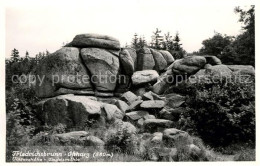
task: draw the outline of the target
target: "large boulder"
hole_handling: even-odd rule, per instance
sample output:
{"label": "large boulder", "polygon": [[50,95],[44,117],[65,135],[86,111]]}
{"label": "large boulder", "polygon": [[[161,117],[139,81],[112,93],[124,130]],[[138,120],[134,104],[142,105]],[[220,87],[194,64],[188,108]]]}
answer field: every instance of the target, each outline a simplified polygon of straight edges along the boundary
{"label": "large boulder", "polygon": [[137,54],[135,49],[131,48],[124,48],[124,50],[127,50],[130,56],[131,56],[134,63],[134,71],[136,71],[137,65]]}
{"label": "large boulder", "polygon": [[90,72],[92,76],[92,82],[95,86],[95,88],[99,91],[114,91],[116,86],[117,79],[117,75],[119,70],[119,59],[107,50],[98,48],[84,48],[82,49],[81,50],[81,55],[84,62],[86,66]]}
{"label": "large boulder", "polygon": [[130,54],[126,49],[122,49],[122,50],[119,55],[119,58],[122,65],[122,67],[124,71],[125,74],[126,72],[126,74],[131,76],[135,70],[134,63],[134,62]]}
{"label": "large boulder", "polygon": [[168,67],[168,69],[172,69],[173,73],[176,74],[186,74],[190,75],[194,74],[202,68],[203,68],[206,63],[206,61],[205,57],[199,56],[188,56],[181,59],[179,59],[173,62],[173,64]]}
{"label": "large boulder", "polygon": [[160,50],[160,52],[163,56],[167,63],[167,66],[173,63],[174,62],[174,58],[173,57],[168,51]]}
{"label": "large boulder", "polygon": [[110,36],[105,35],[93,34],[78,34],[80,35],[76,35],[71,43],[69,43],[69,46],[72,46],[81,48],[92,47],[101,48],[112,49],[119,50],[120,48],[120,44],[118,40],[117,39]]}
{"label": "large boulder", "polygon": [[254,77],[255,73],[255,70],[253,66],[247,65],[227,65],[227,66],[234,74],[247,75],[253,75]]}
{"label": "large boulder", "polygon": [[138,71],[134,72],[133,76],[132,74],[132,79],[133,85],[145,84],[146,83],[153,82],[157,81],[157,79],[159,76],[157,72],[158,71],[152,70],[144,70],[142,71]]}
{"label": "large boulder", "polygon": [[93,93],[92,87],[90,81],[90,77],[84,65],[82,64],[78,48],[70,47],[63,47],[54,53],[49,55],[45,57],[43,61],[37,66],[36,73],[38,77],[36,80],[36,95],[39,97],[51,97],[62,94],[69,93],[63,90],[58,91],[61,88],[69,89],[73,89],[75,91],[69,91],[72,93],[77,93],[78,89],[80,91],[84,90],[84,91],[89,93]]}
{"label": "large boulder", "polygon": [[37,104],[37,108],[38,108],[36,113],[38,118],[46,124],[49,125],[56,125],[59,123],[66,124],[67,127],[80,126],[84,126],[85,122],[90,119],[100,117],[102,108],[103,107],[103,103],[96,101],[96,99],[92,97],[84,96],[66,95],[62,95],[64,96],[59,96],[48,99],[42,101]]}
{"label": "large boulder", "polygon": [[214,82],[212,83],[218,83],[219,81],[228,80],[232,77],[233,73],[226,65],[214,65],[216,66],[211,66],[206,69],[202,69],[198,71],[195,75],[192,75],[189,79],[188,83],[191,84],[199,83],[206,84]]}
{"label": "large boulder", "polygon": [[144,48],[138,51],[137,62],[137,69],[138,71],[145,70],[153,70],[155,66],[155,62],[152,54],[149,48]]}
{"label": "large boulder", "polygon": [[220,59],[215,56],[206,55],[202,56],[205,57],[207,62],[207,64],[216,65],[221,65],[222,63]]}
{"label": "large boulder", "polygon": [[155,70],[159,72],[164,70],[167,66],[167,62],[163,56],[160,52],[154,49],[150,49],[154,59],[155,63]]}

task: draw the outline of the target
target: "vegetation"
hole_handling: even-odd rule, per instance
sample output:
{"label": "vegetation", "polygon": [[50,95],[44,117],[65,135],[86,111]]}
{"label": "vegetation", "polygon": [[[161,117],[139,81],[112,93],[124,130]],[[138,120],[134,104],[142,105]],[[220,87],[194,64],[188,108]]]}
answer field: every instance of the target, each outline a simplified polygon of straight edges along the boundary
{"label": "vegetation", "polygon": [[220,58],[224,64],[249,65],[255,66],[255,9],[254,11],[255,6],[251,6],[249,10],[244,10],[239,7],[235,7],[235,13],[238,13],[240,16],[239,23],[240,21],[243,25],[242,29],[243,31],[241,34],[235,37],[226,35],[223,35],[219,33],[215,33],[213,37],[205,40],[202,42],[203,46],[197,53],[202,55],[207,54],[216,56]]}

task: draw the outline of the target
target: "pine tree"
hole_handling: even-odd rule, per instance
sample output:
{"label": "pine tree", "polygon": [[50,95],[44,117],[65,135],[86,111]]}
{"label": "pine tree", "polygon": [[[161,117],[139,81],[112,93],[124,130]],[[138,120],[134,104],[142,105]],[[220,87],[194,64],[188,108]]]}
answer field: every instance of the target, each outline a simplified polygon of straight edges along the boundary
{"label": "pine tree", "polygon": [[132,38],[132,43],[131,47],[135,49],[138,49],[138,41],[139,43],[138,39],[139,41],[137,33],[135,33],[134,36],[133,40]]}
{"label": "pine tree", "polygon": [[14,48],[12,51],[11,57],[11,61],[14,62],[18,62],[19,60],[19,51],[18,50]]}
{"label": "pine tree", "polygon": [[178,42],[180,42],[179,33],[177,32],[173,40],[174,42],[174,50],[176,51],[180,51],[181,49],[181,45],[183,45]]}
{"label": "pine tree", "polygon": [[161,29],[160,31],[157,27],[155,32],[153,32],[153,33],[151,45],[151,47],[157,49],[161,49],[162,48],[163,36],[161,34]]}

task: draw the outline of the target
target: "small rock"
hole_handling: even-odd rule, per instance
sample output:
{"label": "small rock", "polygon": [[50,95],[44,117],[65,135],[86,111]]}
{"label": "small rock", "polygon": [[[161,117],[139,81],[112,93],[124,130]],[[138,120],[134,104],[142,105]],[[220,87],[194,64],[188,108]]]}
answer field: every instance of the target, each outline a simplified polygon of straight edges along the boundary
{"label": "small rock", "polygon": [[152,108],[158,109],[163,108],[165,106],[165,102],[161,100],[150,100],[148,101],[143,101],[141,105],[140,106],[141,108],[148,109],[154,109]]}
{"label": "small rock", "polygon": [[144,121],[144,130],[147,131],[152,132],[159,131],[159,130],[167,128],[172,127],[173,123],[172,121],[163,119],[148,119]]}
{"label": "small rock", "polygon": [[130,111],[138,109],[140,105],[143,101],[144,100],[139,100],[135,101],[128,107],[127,112],[131,112]]}
{"label": "small rock", "polygon": [[144,117],[147,115],[149,115],[149,113],[145,111],[134,111],[132,112],[126,113],[126,116],[130,118],[131,120],[135,121]]}
{"label": "small rock", "polygon": [[121,100],[117,100],[115,104],[121,111],[126,112],[127,108],[128,110],[129,105],[125,102]]}
{"label": "small rock", "polygon": [[188,145],[193,143],[192,139],[188,133],[184,131],[176,129],[177,128],[168,128],[170,129],[165,129],[163,132],[163,138],[164,144],[168,146],[169,147],[174,147],[178,148],[179,146],[183,146]]}
{"label": "small rock", "polygon": [[110,104],[104,104],[104,105],[103,107],[106,114],[108,120],[117,119],[123,119],[124,115],[124,114],[117,106]]}
{"label": "small rock", "polygon": [[130,91],[126,92],[121,96],[121,99],[127,103],[129,105],[131,105],[134,101],[138,100],[138,98],[135,94]]}

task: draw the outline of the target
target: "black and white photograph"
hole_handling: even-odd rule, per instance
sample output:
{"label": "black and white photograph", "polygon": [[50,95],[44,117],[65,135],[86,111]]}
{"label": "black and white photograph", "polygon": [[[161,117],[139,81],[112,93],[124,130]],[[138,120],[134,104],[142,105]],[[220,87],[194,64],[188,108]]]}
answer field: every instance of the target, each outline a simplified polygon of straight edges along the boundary
{"label": "black and white photograph", "polygon": [[93,162],[164,162],[168,163],[203,162],[240,163],[256,165],[257,161],[256,107],[260,103],[256,103],[256,71],[257,66],[256,53],[256,29],[255,14],[258,8],[255,1],[232,0],[228,1],[206,0],[183,1],[171,0],[77,0],[73,1],[49,0],[43,1],[21,0],[2,1],[1,2],[1,51],[1,123],[1,159],[5,164],[38,163],[50,164],[56,162],[68,164],[79,162],[89,164]]}

